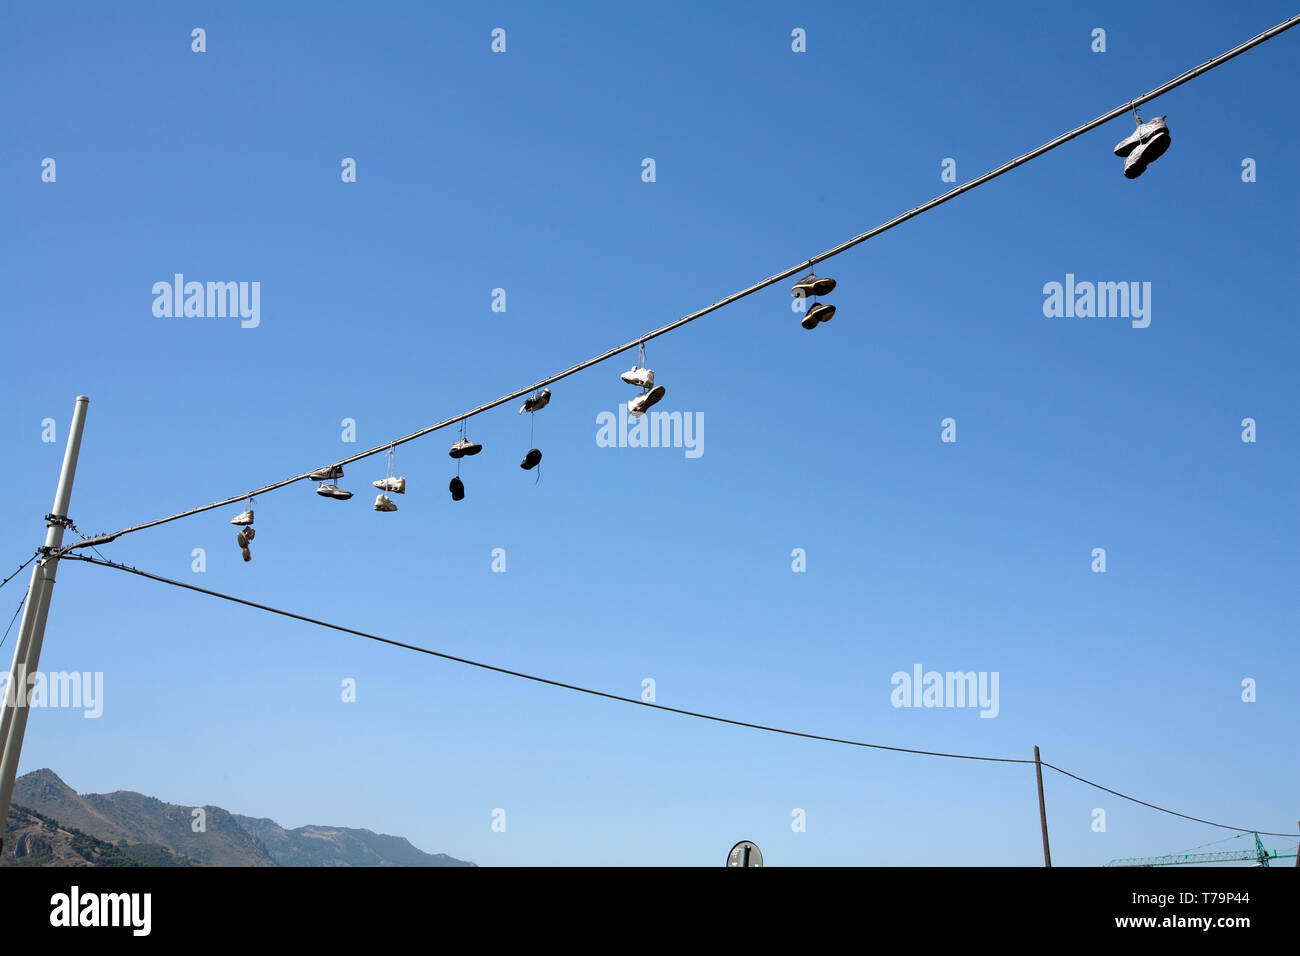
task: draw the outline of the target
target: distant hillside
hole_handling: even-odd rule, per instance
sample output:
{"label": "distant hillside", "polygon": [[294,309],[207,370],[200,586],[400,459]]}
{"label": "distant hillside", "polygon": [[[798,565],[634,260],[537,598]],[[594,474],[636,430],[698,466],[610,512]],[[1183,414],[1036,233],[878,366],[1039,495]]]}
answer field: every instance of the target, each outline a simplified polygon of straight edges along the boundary
{"label": "distant hillside", "polygon": [[235,815],[219,807],[206,806],[206,832],[192,832],[193,807],[173,805],[132,791],[79,795],[48,768],[21,776],[16,782],[1,865],[41,865],[372,866],[475,866],[443,854],[427,854],[401,838],[361,829],[315,826],[286,830],[272,820]]}
{"label": "distant hillside", "polygon": [[405,838],[375,833],[366,829],[351,829],[310,825],[287,831],[273,820],[235,815],[234,819],[249,833],[260,840],[276,863],[282,866],[405,866],[409,867],[470,866],[474,865],[443,854],[428,854],[416,848]]}
{"label": "distant hillside", "polygon": [[196,866],[195,862],[158,845],[115,845],[88,835],[74,828],[64,826],[40,813],[18,805],[12,805],[5,831],[6,852],[0,862],[0,866],[96,866],[100,867],[167,866]]}

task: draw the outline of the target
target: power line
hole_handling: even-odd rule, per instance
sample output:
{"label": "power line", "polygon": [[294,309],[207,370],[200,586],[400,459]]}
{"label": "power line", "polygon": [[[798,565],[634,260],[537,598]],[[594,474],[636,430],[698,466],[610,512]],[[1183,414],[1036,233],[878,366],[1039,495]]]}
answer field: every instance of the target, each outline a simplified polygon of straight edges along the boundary
{"label": "power line", "polygon": [[1254,828],[1245,828],[1222,824],[1195,817],[1162,807],[1116,791],[1043,761],[1043,765],[1075,780],[1104,791],[1113,795],[1165,813],[1210,826],[1250,833],[1286,837],[1300,836],[1300,834],[1294,834],[1265,831]]}
{"label": "power line", "polygon": [[12,574],[0,582],[0,589],[11,580],[19,575],[34,559],[40,555],[40,550],[39,549],[30,557]]}
{"label": "power line", "polygon": [[[68,555],[69,559],[117,569],[162,583],[190,590],[282,616],[439,658],[590,695],[696,718],[790,736],[873,749],[940,757],[1012,764],[1034,764],[1034,760],[938,752],[869,743],[790,730],[672,707],[575,685],[464,658],[361,631],[146,572],[126,565],[82,555]],[[1043,761],[1043,765],[1072,778],[1117,796],[1162,812],[1219,828],[1286,837],[1300,836],[1220,824],[1174,811],[1107,788]]]}
{"label": "power line", "polygon": [[14,622],[16,621],[25,604],[26,598],[26,593],[20,601],[18,606],[7,628],[3,637],[0,637],[0,647],[2,647],[7,639]]}
{"label": "power line", "polygon": [[928,751],[869,743],[779,728],[677,708],[580,686],[452,655],[358,630],[157,575],[114,562],[95,559],[84,555],[67,555],[68,559],[114,568],[159,582],[194,591],[286,617],[379,642],[487,670],[590,695],[698,718],[780,734],[867,748],[952,758],[1006,763],[1033,764],[1029,759],[1005,758]]}
{"label": "power line", "polygon": [[[343,466],[376,455],[529,394],[672,331],[787,278],[804,269],[848,250],[993,179],[1207,72],[1300,23],[1297,15],[1220,55],[1062,135],[982,175],[826,251],[677,320],[544,379],[463,413],[334,463]],[[307,478],[312,472],[306,472],[254,490],[67,546],[64,552],[108,542],[121,536],[218,508],[235,504]]]}

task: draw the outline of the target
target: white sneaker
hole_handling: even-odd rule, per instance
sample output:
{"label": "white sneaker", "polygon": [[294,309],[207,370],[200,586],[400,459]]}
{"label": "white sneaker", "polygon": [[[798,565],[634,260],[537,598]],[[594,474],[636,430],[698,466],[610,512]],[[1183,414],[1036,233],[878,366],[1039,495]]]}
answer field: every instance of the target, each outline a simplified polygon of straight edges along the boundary
{"label": "white sneaker", "polygon": [[381,493],[376,498],[373,506],[375,511],[384,512],[394,512],[398,510],[396,504],[389,498],[385,495]]}
{"label": "white sneaker", "polygon": [[373,481],[372,485],[381,491],[393,493],[404,494],[406,486],[405,477],[389,477],[384,479]]}
{"label": "white sneaker", "polygon": [[635,417],[640,417],[650,407],[662,399],[666,391],[664,386],[661,385],[629,401],[628,405],[630,413]]}
{"label": "white sneaker", "polygon": [[252,525],[254,521],[254,511],[251,509],[241,513],[229,522],[233,525],[245,526]]}
{"label": "white sneaker", "polygon": [[626,383],[644,388],[652,388],[654,385],[654,371],[650,369],[638,367],[634,365],[630,370],[621,374],[621,379]]}
{"label": "white sneaker", "polygon": [[1168,135],[1166,116],[1160,116],[1148,122],[1139,123],[1133,133],[1117,144],[1114,148],[1115,156],[1126,157],[1141,144],[1149,141],[1162,133]]}
{"label": "white sneaker", "polygon": [[347,500],[351,498],[353,493],[340,488],[336,485],[329,483],[322,483],[317,490],[317,494],[326,497],[330,497],[339,500]]}

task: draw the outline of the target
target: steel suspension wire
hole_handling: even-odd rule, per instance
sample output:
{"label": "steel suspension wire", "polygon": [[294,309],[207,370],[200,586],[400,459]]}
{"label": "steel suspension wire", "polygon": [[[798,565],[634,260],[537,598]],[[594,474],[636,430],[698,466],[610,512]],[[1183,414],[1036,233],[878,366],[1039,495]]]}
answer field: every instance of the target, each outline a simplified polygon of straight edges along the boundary
{"label": "steel suspension wire", "polygon": [[209,595],[260,610],[397,647],[495,672],[590,695],[697,718],[785,735],[867,748],[941,757],[1018,764],[1032,764],[1033,760],[937,752],[869,743],[785,729],[671,707],[538,676],[457,656],[369,633],[150,573],[133,567],[84,555],[67,555],[67,559],[114,568],[159,582]]}
{"label": "steel suspension wire", "polygon": [[[1062,135],[968,182],[954,188],[874,228],[701,309],[526,387],[514,391],[463,413],[336,462],[340,466],[359,461],[462,421],[552,384],[665,334],[794,275],[802,270],[850,249],[983,184],[1157,97],[1178,87],[1299,24],[1300,19],[1297,15],[1220,55]],[[90,545],[106,543],[118,537],[218,508],[225,507],[308,478],[310,471],[259,488],[162,518],[128,527],[114,533],[101,535],[64,547],[63,553]]]}
{"label": "steel suspension wire", "polygon": [[[1012,764],[1034,764],[1033,759],[1007,758],[930,751],[869,743],[791,730],[676,708],[575,685],[480,662],[361,631],[146,572],[126,565],[82,555],[68,555],[69,559],[116,569],[159,582],[205,594],[238,604],[382,643],[495,672],[586,694],[695,718],[785,735],[865,748],[948,758]],[[1162,807],[1102,786],[1042,760],[1042,765],[1091,786],[1155,810],[1214,827],[1284,837],[1296,837],[1300,834],[1290,834],[1219,824]]]}
{"label": "steel suspension wire", "polygon": [[1273,832],[1218,823],[1195,817],[1162,807],[1116,791],[1055,766],[1046,761],[1042,761],[1043,766],[1047,767],[1075,780],[1116,796],[1161,812],[1218,828],[1240,831],[1244,833],[1255,833],[1283,837],[1295,837],[1299,834]]}
{"label": "steel suspension wire", "polygon": [[25,605],[26,595],[23,596],[4,634],[0,639],[0,648],[2,648],[8,637],[14,623],[17,619],[22,610]]}
{"label": "steel suspension wire", "polygon": [[12,574],[8,577],[0,581],[0,589],[11,580],[16,577],[34,560],[42,553],[38,550],[30,557]]}

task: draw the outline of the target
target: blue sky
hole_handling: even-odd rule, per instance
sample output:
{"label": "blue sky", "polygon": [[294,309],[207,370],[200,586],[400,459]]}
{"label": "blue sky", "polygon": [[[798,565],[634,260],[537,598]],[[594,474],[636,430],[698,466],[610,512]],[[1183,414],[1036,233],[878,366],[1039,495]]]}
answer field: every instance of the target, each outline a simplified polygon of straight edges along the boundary
{"label": "blue sky", "polygon": [[[1171,150],[1132,182],[1110,149],[1133,128],[1124,117],[818,268],[839,280],[834,321],[804,332],[785,282],[648,344],[667,410],[703,417],[703,450],[598,447],[596,417],[630,398],[631,352],[562,382],[536,421],[542,480],[517,468],[530,434],[512,404],[472,420],[464,502],[450,501],[450,429],[397,449],[395,470],[409,480],[395,515],[370,510],[382,456],[346,469],[351,502],[324,501],[304,482],[258,499],[253,563],[240,562],[227,508],[130,536],[101,549],[112,560],[451,653],[635,697],[651,677],[659,703],[818,733],[922,749],[1044,759],[1137,797],[1229,824],[1296,831],[1297,530],[1295,81],[1300,33],[1293,30],[1145,107],[1170,118]],[[942,192],[945,157],[963,183],[1293,15],[1278,1],[1144,5],[782,4],[437,7],[423,4],[9,5],[0,16],[2,258],[9,265],[0,480],[4,576],[41,543],[74,396],[92,397],[71,516],[90,535],[207,503],[345,457],[527,385],[794,264]],[[80,792],[122,789],[279,820],[371,828],[483,864],[720,865],[736,840],[756,840],[770,865],[1035,865],[1041,859],[1032,768],[881,752],[787,738],[602,701],[362,641],[84,564],[60,568],[41,669],[104,672],[104,716],[49,709],[31,717],[21,769],[52,767]],[[1054,862],[1071,866],[1179,850],[1229,834],[1145,810],[1049,772],[1046,780]],[[259,281],[260,320],[154,317],[152,286],[178,272],[195,281]],[[998,673],[1000,710],[892,707],[891,675],[923,669]],[[1151,321],[1044,317],[1044,284],[1077,280],[1151,283]],[[6,622],[27,575],[0,592]],[[42,419],[58,421],[58,444],[41,442]],[[191,52],[192,28],[206,29],[207,53]],[[341,182],[342,158],[357,160],[357,182]],[[793,28],[807,30],[807,53],[791,52]]]}

